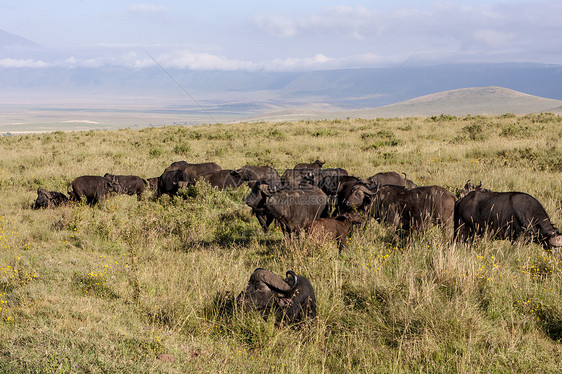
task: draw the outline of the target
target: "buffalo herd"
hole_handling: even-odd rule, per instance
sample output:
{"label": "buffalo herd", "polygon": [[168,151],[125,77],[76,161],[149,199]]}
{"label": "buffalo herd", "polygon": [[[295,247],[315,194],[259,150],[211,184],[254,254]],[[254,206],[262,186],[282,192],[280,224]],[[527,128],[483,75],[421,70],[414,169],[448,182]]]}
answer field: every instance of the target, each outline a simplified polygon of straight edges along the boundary
{"label": "buffalo herd", "polygon": [[[275,220],[286,237],[300,236],[329,238],[337,242],[340,251],[346,248],[347,237],[353,225],[360,224],[371,218],[387,226],[396,237],[417,232],[434,225],[444,228],[452,224],[454,228],[454,240],[470,243],[478,236],[489,235],[494,238],[511,240],[526,239],[540,244],[545,248],[562,248],[562,236],[552,224],[544,208],[534,197],[522,192],[493,192],[467,181],[457,200],[453,193],[440,186],[418,186],[404,175],[394,172],[378,173],[366,179],[352,176],[342,168],[323,168],[324,162],[317,160],[311,163],[300,163],[280,174],[273,167],[248,165],[237,169],[222,169],[218,164],[211,162],[191,164],[184,161],[173,162],[159,177],[145,179],[132,175],[79,176],[67,188],[68,197],[62,193],[38,188],[34,209],[51,208],[84,200],[89,204],[94,205],[112,192],[137,196],[139,201],[147,189],[154,191],[155,198],[164,195],[174,196],[182,189],[202,180],[221,190],[237,188],[245,183],[251,188],[245,200],[265,233]],[[308,279],[289,270],[285,280],[270,271],[258,268],[254,271],[246,288],[237,298],[238,304],[251,306],[264,311],[274,310],[281,317],[291,322],[298,322],[307,317],[316,316],[316,302],[313,289]]]}

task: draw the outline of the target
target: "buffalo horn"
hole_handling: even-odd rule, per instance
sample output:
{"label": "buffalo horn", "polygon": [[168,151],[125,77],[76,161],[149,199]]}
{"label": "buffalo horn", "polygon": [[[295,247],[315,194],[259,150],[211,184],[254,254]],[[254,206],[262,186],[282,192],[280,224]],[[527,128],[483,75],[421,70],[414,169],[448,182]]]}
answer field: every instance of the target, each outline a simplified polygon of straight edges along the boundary
{"label": "buffalo horn", "polygon": [[274,273],[270,271],[263,269],[259,268],[254,271],[253,277],[258,280],[277,290],[284,292],[290,291],[293,288],[287,284],[281,277]]}
{"label": "buffalo horn", "polygon": [[290,270],[285,273],[288,280],[290,276],[293,280],[293,284],[292,288],[294,288],[296,285],[298,280],[297,276],[294,272]]}
{"label": "buffalo horn", "polygon": [[476,187],[481,188],[482,186],[482,182],[480,181],[478,186]]}

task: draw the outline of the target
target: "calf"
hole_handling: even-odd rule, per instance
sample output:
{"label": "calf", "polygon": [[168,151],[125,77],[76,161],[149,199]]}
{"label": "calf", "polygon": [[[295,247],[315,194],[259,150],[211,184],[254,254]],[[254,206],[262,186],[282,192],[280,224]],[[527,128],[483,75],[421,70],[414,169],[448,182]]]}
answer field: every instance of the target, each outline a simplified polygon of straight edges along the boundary
{"label": "calf", "polygon": [[338,242],[339,252],[347,248],[347,244],[346,239],[353,225],[361,223],[363,220],[358,212],[352,211],[354,212],[347,212],[334,218],[320,218],[313,221],[307,226],[306,231],[308,235],[312,236],[329,237],[336,240]]}

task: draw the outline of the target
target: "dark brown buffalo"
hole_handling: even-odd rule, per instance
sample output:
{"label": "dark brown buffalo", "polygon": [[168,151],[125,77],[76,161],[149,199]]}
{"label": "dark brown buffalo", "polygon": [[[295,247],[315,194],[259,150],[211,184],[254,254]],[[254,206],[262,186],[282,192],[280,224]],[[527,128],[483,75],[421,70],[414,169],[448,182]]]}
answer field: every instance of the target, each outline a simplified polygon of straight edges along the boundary
{"label": "dark brown buffalo", "polygon": [[179,170],[183,170],[190,179],[191,180],[195,180],[201,175],[223,170],[218,164],[212,162],[198,163],[192,164],[185,161],[178,161],[171,164],[165,171]]}
{"label": "dark brown buffalo", "polygon": [[312,163],[300,163],[296,165],[295,166],[294,168],[295,170],[300,169],[315,169],[320,170],[324,164],[325,162],[326,161],[316,160]]}
{"label": "dark brown buffalo", "polygon": [[137,199],[140,200],[143,193],[145,189],[149,182],[138,176],[132,175],[115,175],[107,173],[103,176],[115,183],[116,181],[119,185],[120,189],[118,193],[130,195],[137,195]]}
{"label": "dark brown buffalo", "polygon": [[49,208],[53,208],[62,205],[68,204],[70,201],[68,197],[64,194],[60,192],[54,191],[48,191],[43,188],[37,188],[37,198],[33,207],[34,209]]}
{"label": "dark brown buffalo", "polygon": [[236,170],[236,171],[240,176],[243,182],[248,182],[249,186],[253,186],[257,181],[261,180],[267,182],[270,186],[281,187],[281,180],[279,175],[276,170],[269,166],[261,166],[247,165]]}
{"label": "dark brown buffalo", "polygon": [[198,179],[201,179],[206,181],[213,187],[223,190],[228,188],[233,189],[238,188],[243,182],[240,176],[236,171],[226,169],[201,175]]}
{"label": "dark brown buffalo", "polygon": [[347,247],[346,239],[353,225],[361,223],[363,220],[361,216],[358,212],[347,212],[334,218],[320,218],[313,221],[307,226],[306,230],[307,234],[313,237],[328,237],[337,241],[340,252]]}
{"label": "dark brown buffalo", "polygon": [[328,199],[327,195],[318,188],[314,186],[302,190],[298,189],[283,189],[273,193],[268,196],[265,202],[265,208],[270,215],[278,221],[284,233],[288,235],[295,234],[299,235],[302,230],[315,219],[326,216]]}
{"label": "dark brown buffalo", "polygon": [[71,184],[72,190],[68,191],[70,200],[75,201],[79,201],[85,196],[87,201],[90,204],[95,204],[101,199],[105,198],[110,192],[116,192],[118,193],[121,187],[118,182],[115,182],[101,176],[94,176],[89,175],[85,176],[81,176],[75,179]]}
{"label": "dark brown buffalo", "polygon": [[463,189],[459,192],[459,198],[462,198],[469,194],[470,192],[475,191],[479,191],[490,192],[490,190],[483,188],[482,187],[482,182],[481,182],[477,185],[476,185],[472,183],[468,180],[465,185]]}
{"label": "dark brown buffalo", "polygon": [[399,228],[409,232],[433,224],[446,225],[451,219],[453,214],[455,199],[453,194],[440,186],[429,186],[419,187],[409,190],[405,187],[389,185],[378,188],[374,191],[369,189],[363,184],[354,185],[351,195],[344,203],[350,207],[365,210],[376,219],[389,225],[395,230]]}
{"label": "dark brown buffalo", "polygon": [[405,187],[409,189],[416,187],[416,184],[406,178],[406,173],[403,178],[399,173],[395,172],[380,172],[368,178],[368,182],[374,185],[383,186],[388,185],[401,186]]}
{"label": "dark brown buffalo", "polygon": [[352,176],[342,176],[339,181],[340,183],[334,198],[331,198],[330,202],[332,206],[334,206],[340,214],[348,211],[352,210],[350,206],[346,203],[352,193],[355,185],[360,184],[364,185],[367,189],[367,182],[360,178]]}
{"label": "dark brown buffalo", "polygon": [[271,196],[274,190],[270,187],[268,183],[264,181],[257,181],[252,188],[250,193],[245,200],[246,204],[252,209],[252,213],[257,217],[258,221],[264,232],[267,232],[270,225],[274,218],[271,213],[270,214],[265,205],[267,197]]}
{"label": "dark brown buffalo", "polygon": [[481,236],[489,232],[494,238],[516,240],[522,238],[529,238],[533,241],[539,243],[545,247],[562,247],[562,236],[552,224],[544,208],[534,197],[522,192],[507,192],[473,191],[455,203],[454,218],[455,238],[464,241],[472,241],[475,236]]}
{"label": "dark brown buffalo", "polygon": [[337,194],[337,192],[342,182],[349,176],[347,170],[340,168],[329,168],[327,169],[323,169],[319,171],[317,186],[329,196]]}
{"label": "dark brown buffalo", "polygon": [[287,278],[283,279],[279,276],[272,272],[258,267],[251,276],[246,287],[236,298],[237,304],[241,307],[255,309],[261,311],[265,317],[271,311],[276,313],[277,322],[281,322],[285,321],[291,324],[302,322],[306,319],[314,319],[316,316],[316,300],[314,290],[310,282],[305,276],[297,275],[292,271],[286,271]]}
{"label": "dark brown buffalo", "polygon": [[287,169],[280,178],[282,188],[294,189],[303,188],[314,185],[316,180],[315,175],[313,170],[307,169]]}
{"label": "dark brown buffalo", "polygon": [[191,183],[194,181],[181,169],[175,169],[173,170],[165,170],[163,174],[158,178],[158,186],[157,195],[167,194],[171,196],[176,194],[180,186],[180,182]]}

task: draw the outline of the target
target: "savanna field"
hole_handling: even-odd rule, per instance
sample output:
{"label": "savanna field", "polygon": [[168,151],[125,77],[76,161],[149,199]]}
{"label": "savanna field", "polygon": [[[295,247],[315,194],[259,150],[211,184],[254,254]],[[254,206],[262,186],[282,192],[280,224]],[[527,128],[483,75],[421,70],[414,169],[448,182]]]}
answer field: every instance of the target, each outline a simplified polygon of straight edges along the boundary
{"label": "savanna field", "polygon": [[[249,187],[221,192],[201,182],[172,198],[147,192],[139,202],[135,196],[114,195],[94,207],[84,204],[41,210],[31,210],[39,187],[66,193],[69,183],[80,175],[133,174],[144,178],[157,177],[174,161],[215,162],[227,170],[249,165],[271,165],[281,173],[297,163],[325,159],[325,167],[340,167],[363,179],[382,171],[403,172],[418,185],[441,185],[456,195],[468,179],[494,191],[522,191],[540,200],[555,227],[562,228],[562,117],[553,114],[507,115],[490,117],[483,116],[310,121],[166,127],[10,136],[0,137],[0,372],[77,373],[209,372],[278,373],[362,372],[371,373],[553,373],[562,371],[562,254],[546,251],[538,244],[481,238],[469,245],[452,243],[452,225],[444,231],[437,227],[397,240],[384,226],[372,220],[353,229],[346,250],[339,254],[336,242],[285,238],[278,228],[264,234],[244,199]],[[309,278],[316,291],[318,317],[313,323],[297,328],[264,320],[259,313],[238,310],[233,301],[258,266],[283,276],[288,269]]]}

